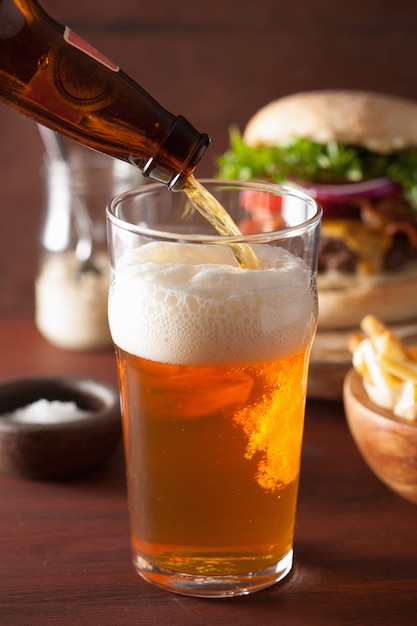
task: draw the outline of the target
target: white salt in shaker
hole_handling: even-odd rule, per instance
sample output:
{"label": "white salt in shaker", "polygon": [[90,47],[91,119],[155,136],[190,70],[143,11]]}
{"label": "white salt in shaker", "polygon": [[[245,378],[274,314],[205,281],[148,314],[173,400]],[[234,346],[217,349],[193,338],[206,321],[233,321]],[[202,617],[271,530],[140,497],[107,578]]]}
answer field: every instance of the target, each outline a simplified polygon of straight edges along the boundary
{"label": "white salt in shaker", "polygon": [[107,318],[107,304],[109,276],[105,223],[105,207],[112,197],[143,182],[140,171],[128,164],[71,143],[66,158],[45,158],[44,170],[46,193],[46,209],[41,241],[42,250],[40,268],[35,285],[35,318],[38,329],[47,340],[61,348],[73,350],[86,350],[110,347],[111,341]]}

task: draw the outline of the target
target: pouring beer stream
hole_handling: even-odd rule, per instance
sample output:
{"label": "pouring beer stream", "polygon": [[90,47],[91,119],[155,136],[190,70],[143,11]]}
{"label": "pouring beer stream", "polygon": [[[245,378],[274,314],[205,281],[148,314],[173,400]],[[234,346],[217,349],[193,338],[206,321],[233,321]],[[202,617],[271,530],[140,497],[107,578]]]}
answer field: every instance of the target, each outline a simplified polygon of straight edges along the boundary
{"label": "pouring beer stream", "polygon": [[[242,236],[242,233],[228,213],[212,194],[192,176],[189,176],[184,186],[184,190],[193,205],[202,215],[218,232],[221,236]],[[259,268],[258,260],[252,249],[248,244],[240,243],[229,243],[237,263],[240,267],[255,270]]]}

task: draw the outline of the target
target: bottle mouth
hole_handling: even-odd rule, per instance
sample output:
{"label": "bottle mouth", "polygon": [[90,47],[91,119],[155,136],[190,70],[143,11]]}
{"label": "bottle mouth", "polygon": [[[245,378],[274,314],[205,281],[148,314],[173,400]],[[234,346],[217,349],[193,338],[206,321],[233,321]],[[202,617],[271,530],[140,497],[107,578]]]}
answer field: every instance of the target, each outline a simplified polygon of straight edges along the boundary
{"label": "bottle mouth", "polygon": [[191,175],[210,144],[210,139],[208,135],[198,133],[184,117],[177,116],[164,140],[160,145],[156,154],[149,158],[142,170],[144,176],[167,185],[170,190],[177,190],[182,188],[186,179]]}

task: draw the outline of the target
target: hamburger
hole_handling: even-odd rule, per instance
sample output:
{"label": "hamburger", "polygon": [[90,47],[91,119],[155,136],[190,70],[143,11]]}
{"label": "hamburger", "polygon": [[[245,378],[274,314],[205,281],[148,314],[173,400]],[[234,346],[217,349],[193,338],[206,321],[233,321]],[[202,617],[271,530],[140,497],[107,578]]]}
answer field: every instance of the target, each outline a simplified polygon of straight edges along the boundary
{"label": "hamburger", "polygon": [[258,111],[249,121],[242,135],[236,128],[231,130],[229,150],[218,159],[218,177],[223,178],[264,180],[299,187],[319,202],[323,208],[318,267],[319,329],[344,329],[357,326],[366,314],[371,313],[387,323],[414,321],[417,317],[417,103],[391,95],[359,91],[326,90],[298,93],[275,100]]}

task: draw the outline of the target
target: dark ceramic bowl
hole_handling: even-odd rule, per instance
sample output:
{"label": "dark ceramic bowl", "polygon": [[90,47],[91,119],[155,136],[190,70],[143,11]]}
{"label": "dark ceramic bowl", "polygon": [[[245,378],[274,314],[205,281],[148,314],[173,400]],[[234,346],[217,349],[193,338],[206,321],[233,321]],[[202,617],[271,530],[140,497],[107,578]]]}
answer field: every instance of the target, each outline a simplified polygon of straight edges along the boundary
{"label": "dark ceramic bowl", "polygon": [[[111,386],[93,380],[62,377],[64,378],[31,378],[4,382],[0,384],[0,469],[6,472],[37,479],[63,479],[83,474],[93,470],[106,460],[121,439],[121,424],[119,395],[117,390]],[[17,411],[40,400],[47,400],[41,405],[56,401],[65,404],[66,408],[72,408],[66,403],[75,403],[77,412],[73,414],[58,415],[50,412],[48,408],[39,419],[18,417]],[[83,415],[78,415],[78,410],[85,411]]]}

